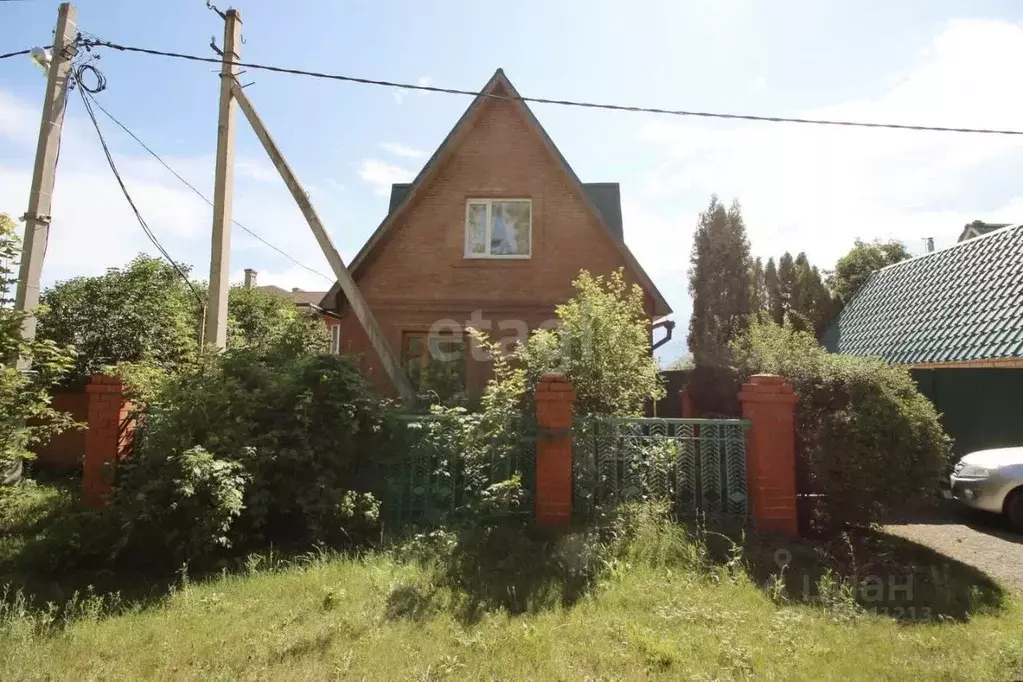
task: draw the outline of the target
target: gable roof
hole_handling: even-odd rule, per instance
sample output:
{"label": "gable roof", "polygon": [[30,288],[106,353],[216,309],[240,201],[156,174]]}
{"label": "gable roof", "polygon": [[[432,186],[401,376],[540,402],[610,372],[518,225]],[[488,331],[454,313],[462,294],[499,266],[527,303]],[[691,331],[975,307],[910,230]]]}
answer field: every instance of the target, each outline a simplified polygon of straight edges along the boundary
{"label": "gable roof", "polygon": [[[388,213],[351,262],[349,268],[354,278],[393,224],[413,202],[417,194],[436,176],[443,164],[454,152],[462,138],[471,128],[485,101],[492,95],[507,97],[523,114],[569,177],[570,183],[598,223],[607,231],[609,237],[623,257],[628,267],[637,277],[642,287],[653,298],[655,319],[673,312],[667,302],[625,244],[621,222],[620,191],[617,183],[596,183],[586,186],[580,180],[500,67],[469,106],[413,181],[403,190],[392,187],[391,202]],[[340,288],[336,282],[323,298],[321,307],[332,309]]]}
{"label": "gable roof", "polygon": [[977,220],[965,225],[958,239],[959,242],[979,236],[984,235],[996,230],[1009,226],[1009,223],[996,224],[988,223],[978,220]]}
{"label": "gable roof", "polygon": [[1023,357],[1023,225],[1016,225],[959,243],[951,247],[892,265],[873,273],[844,309],[822,340],[827,349],[840,353],[877,357],[894,364],[906,365],[1018,358]]}

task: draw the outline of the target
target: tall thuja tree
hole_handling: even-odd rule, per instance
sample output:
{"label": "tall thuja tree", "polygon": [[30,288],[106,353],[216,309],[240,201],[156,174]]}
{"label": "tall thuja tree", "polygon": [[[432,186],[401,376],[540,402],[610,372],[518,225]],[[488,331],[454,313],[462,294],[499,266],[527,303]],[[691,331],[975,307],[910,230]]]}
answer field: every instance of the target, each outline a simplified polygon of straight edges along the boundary
{"label": "tall thuja tree", "polygon": [[794,260],[789,252],[786,252],[780,257],[778,267],[779,297],[781,302],[782,316],[782,324],[787,317],[789,310],[791,310],[793,297],[796,287],[796,272]]}
{"label": "tall thuja tree", "polygon": [[785,315],[785,305],[781,295],[780,282],[776,265],[773,258],[769,258],[765,270],[765,289],[767,301],[766,307],[770,318],[774,323],[779,325],[783,324]]}
{"label": "tall thuja tree", "polygon": [[[69,416],[50,408],[50,389],[61,380],[73,364],[73,353],[50,340],[24,341],[20,331],[26,314],[13,310],[13,299],[16,285],[20,244],[16,234],[14,222],[5,214],[0,214],[0,480],[10,483],[19,477],[21,459],[32,457],[29,447],[74,424]],[[20,357],[31,361],[31,371],[20,371],[16,365]]]}
{"label": "tall thuja tree", "polygon": [[752,311],[758,315],[768,310],[768,298],[766,284],[766,274],[764,265],[761,258],[757,257],[753,262],[751,273],[751,283]]}
{"label": "tall thuja tree", "polygon": [[692,248],[689,275],[689,290],[693,300],[693,312],[690,319],[688,345],[697,365],[721,365],[727,361],[728,344],[749,326],[753,305],[751,278],[752,264],[749,244],[739,204],[735,201],[727,210],[716,196],[712,196],[708,209],[701,213]]}
{"label": "tall thuja tree", "polygon": [[811,332],[818,338],[822,335],[830,321],[832,306],[831,296],[821,277],[819,269],[810,264],[805,252],[800,252],[794,262],[795,276],[787,313],[787,319],[794,330]]}

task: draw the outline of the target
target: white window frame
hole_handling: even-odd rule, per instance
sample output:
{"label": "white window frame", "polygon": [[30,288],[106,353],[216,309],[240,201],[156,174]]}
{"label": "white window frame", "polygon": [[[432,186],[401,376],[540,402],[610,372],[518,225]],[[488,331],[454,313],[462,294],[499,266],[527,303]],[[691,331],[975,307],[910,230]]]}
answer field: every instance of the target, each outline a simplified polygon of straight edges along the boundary
{"label": "white window frame", "polygon": [[[532,220],[533,211],[532,200],[528,198],[501,197],[499,198],[471,198],[466,201],[464,228],[465,232],[464,243],[464,258],[469,259],[522,260],[531,258],[532,250],[532,239],[533,235]],[[492,207],[494,203],[527,203],[529,207],[529,237],[528,252],[524,254],[489,254],[492,242]],[[486,205],[486,223],[485,242],[487,253],[480,254],[472,252],[472,234],[470,221],[471,209],[475,205]]]}
{"label": "white window frame", "polygon": [[340,354],[341,342],[341,328],[340,324],[335,324],[330,326],[330,352],[333,354]]}

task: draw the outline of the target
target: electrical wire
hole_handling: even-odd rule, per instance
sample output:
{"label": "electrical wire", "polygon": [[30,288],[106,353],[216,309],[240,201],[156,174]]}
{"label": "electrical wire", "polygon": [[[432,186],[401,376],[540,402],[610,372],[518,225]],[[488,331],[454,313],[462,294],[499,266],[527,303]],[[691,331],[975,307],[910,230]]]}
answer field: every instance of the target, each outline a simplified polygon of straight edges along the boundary
{"label": "electrical wire", "polygon": [[[231,64],[243,68],[332,80],[401,89],[495,99],[595,109],[680,116],[778,123],[782,123],[938,132],[1002,135],[1023,135],[1023,130],[935,126],[843,120],[754,115],[634,106],[547,98],[502,95],[459,89],[373,79],[238,61]],[[86,48],[103,47],[124,51],[222,65],[223,59],[124,45],[98,39],[85,39],[81,42]]]}
{"label": "electrical wire", "polygon": [[1,54],[0,55],[0,60],[13,57],[30,54],[31,50],[29,49],[23,50]]}
{"label": "electrical wire", "polygon": [[[91,103],[96,107],[135,141],[167,170],[195,194],[212,207],[214,203],[191,183],[181,175],[131,130],[108,111],[90,94]],[[268,241],[252,230],[236,220],[231,220],[235,225],[266,246],[272,249],[298,266],[310,272],[319,276],[333,284],[337,279],[326,275],[304,264],[280,248]]]}
{"label": "electrical wire", "polygon": [[75,70],[74,80],[78,86],[78,90],[86,110],[97,133],[100,143],[110,167],[124,195],[144,232],[150,241],[184,281],[201,306],[205,306],[205,301],[181,267],[173,259],[159,241],[142,216],[131,196],[116,166],[109,148],[103,135],[90,101],[90,94],[82,84],[79,76],[82,66]]}

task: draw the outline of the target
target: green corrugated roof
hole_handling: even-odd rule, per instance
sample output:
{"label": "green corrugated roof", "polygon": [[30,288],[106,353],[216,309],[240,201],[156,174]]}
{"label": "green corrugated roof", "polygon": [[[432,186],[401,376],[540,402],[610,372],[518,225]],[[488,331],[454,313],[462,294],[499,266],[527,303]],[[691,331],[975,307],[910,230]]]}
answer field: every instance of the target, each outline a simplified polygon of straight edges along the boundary
{"label": "green corrugated roof", "polygon": [[852,299],[823,338],[823,344],[831,351],[847,354],[879,357],[890,363],[903,365],[1023,357],[1023,225],[1016,225],[959,243],[951,247],[887,267],[874,273]]}

